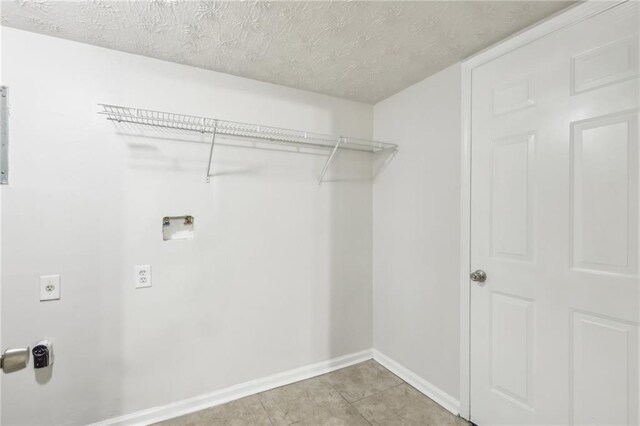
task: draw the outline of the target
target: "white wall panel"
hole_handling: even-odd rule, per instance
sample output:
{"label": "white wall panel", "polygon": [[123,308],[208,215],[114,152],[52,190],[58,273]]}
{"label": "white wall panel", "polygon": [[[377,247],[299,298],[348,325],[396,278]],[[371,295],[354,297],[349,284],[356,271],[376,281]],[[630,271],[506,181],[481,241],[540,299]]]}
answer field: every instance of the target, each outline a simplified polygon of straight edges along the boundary
{"label": "white wall panel", "polygon": [[524,134],[494,141],[492,145],[492,182],[491,195],[492,199],[491,224],[491,243],[493,256],[524,260],[531,260],[533,235],[532,228],[532,218],[533,198],[531,183],[535,138],[535,134]]}
{"label": "white wall panel", "polygon": [[533,377],[534,311],[534,301],[493,292],[491,302],[491,363],[490,367],[491,375],[491,382],[493,389],[507,398],[512,398],[530,407],[534,405],[532,400],[533,396]]}
{"label": "white wall panel", "polygon": [[[327,182],[318,188],[317,179],[327,157],[216,146],[211,183],[204,183],[210,138],[115,124],[96,114],[98,101],[327,133],[371,137],[372,106],[361,104],[143,57],[2,27],[2,83],[11,87],[11,185],[2,188],[2,332],[4,348],[32,344],[45,337],[53,341],[57,358],[50,378],[36,376],[32,368],[3,378],[2,421],[6,425],[84,424],[169,403],[371,347],[371,166],[369,157],[340,155]],[[162,241],[162,216],[194,215],[194,240]],[[37,291],[38,275],[60,273],[62,281],[62,300],[40,304]],[[153,287],[141,290],[134,289],[134,265],[150,264],[153,270]]]}
{"label": "white wall panel", "polygon": [[400,145],[400,151],[374,182],[374,347],[412,371],[431,384],[455,398],[459,398],[459,341],[460,195],[460,65],[457,64],[375,105],[374,133],[376,138],[396,140]]}
{"label": "white wall panel", "polygon": [[637,246],[638,215],[637,140],[637,111],[632,111],[605,117],[599,117],[574,124],[572,135],[573,205],[573,246],[574,266],[581,268],[612,272],[637,273]]}
{"label": "white wall panel", "polygon": [[613,84],[638,75],[638,37],[631,37],[622,39],[577,55],[572,58],[572,90],[575,94],[589,90]]}
{"label": "white wall panel", "polygon": [[531,88],[532,80],[528,77],[522,79],[501,84],[494,87],[492,91],[492,96],[493,114],[497,116],[527,108],[535,105],[535,101],[532,97]]}
{"label": "white wall panel", "polygon": [[633,379],[638,375],[638,329],[637,325],[585,313],[574,312],[573,317],[572,367],[573,387],[572,411],[574,424],[623,425],[637,424],[638,415],[633,408],[638,396],[637,381]]}

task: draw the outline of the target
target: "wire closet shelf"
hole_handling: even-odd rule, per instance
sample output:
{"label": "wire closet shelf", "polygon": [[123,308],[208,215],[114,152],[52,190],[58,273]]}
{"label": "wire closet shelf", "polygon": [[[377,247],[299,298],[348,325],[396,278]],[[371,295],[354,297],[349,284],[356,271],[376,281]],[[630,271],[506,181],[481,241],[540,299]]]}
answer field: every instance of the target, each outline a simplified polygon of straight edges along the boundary
{"label": "wire closet shelf", "polygon": [[329,157],[322,172],[320,184],[338,149],[375,153],[385,151],[396,152],[398,148],[396,144],[342,136],[337,136],[245,123],[160,111],[107,104],[99,104],[100,109],[98,114],[105,115],[108,120],[125,123],[197,132],[212,135],[211,146],[207,178],[211,175],[211,163],[216,136],[226,136],[265,142],[269,144],[282,145],[305,148],[323,149],[329,151]]}

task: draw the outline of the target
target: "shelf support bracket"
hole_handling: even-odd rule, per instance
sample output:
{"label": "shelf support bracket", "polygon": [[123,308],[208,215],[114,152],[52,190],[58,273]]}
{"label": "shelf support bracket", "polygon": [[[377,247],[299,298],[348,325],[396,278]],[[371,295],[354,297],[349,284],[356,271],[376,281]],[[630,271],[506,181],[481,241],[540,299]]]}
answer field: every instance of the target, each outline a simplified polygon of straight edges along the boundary
{"label": "shelf support bracket", "polygon": [[8,87],[4,86],[0,86],[0,184],[4,185],[8,184],[9,167],[8,162],[8,148],[9,144],[8,123],[8,116],[9,112],[8,107]]}
{"label": "shelf support bracket", "polygon": [[337,142],[330,155],[325,164],[321,173],[318,185],[322,185],[323,179],[330,165],[333,160],[338,149],[344,139],[343,137],[339,137]]}
{"label": "shelf support bracket", "polygon": [[217,121],[218,120],[214,121],[214,125],[212,133],[211,144],[209,156],[208,166],[207,170],[206,181],[208,184],[210,181],[212,162],[214,145],[216,136],[217,128]]}
{"label": "shelf support bracket", "polygon": [[377,152],[377,154],[381,154],[390,151],[383,163],[377,169],[374,173],[373,176],[374,179],[383,171],[395,156],[398,152],[398,148],[396,147],[390,147]]}

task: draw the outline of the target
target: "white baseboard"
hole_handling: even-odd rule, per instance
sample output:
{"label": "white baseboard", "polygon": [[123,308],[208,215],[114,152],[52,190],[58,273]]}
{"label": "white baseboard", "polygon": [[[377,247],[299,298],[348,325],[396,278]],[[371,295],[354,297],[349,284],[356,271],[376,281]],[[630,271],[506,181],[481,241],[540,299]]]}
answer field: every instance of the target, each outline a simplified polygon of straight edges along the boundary
{"label": "white baseboard", "polygon": [[372,350],[365,350],[360,352],[349,354],[328,360],[305,366],[262,378],[253,380],[216,391],[162,406],[152,408],[95,423],[93,426],[132,425],[147,425],[201,410],[254,394],[334,371],[372,358]]}
{"label": "white baseboard", "polygon": [[373,359],[425,395],[455,415],[460,415],[460,401],[440,389],[427,381],[415,373],[389,357],[374,349],[373,352]]}
{"label": "white baseboard", "polygon": [[91,426],[142,425],[147,425],[215,406],[254,394],[324,374],[362,362],[372,358],[406,382],[457,416],[460,412],[460,402],[456,399],[389,357],[374,349],[350,354],[258,379],[253,380],[209,393],[168,404],[106,420],[94,424]]}

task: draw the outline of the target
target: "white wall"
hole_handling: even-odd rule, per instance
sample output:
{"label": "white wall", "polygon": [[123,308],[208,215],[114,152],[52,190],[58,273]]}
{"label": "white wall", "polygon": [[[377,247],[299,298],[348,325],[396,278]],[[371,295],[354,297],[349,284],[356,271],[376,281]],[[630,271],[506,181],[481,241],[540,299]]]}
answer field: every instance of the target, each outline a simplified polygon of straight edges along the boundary
{"label": "white wall", "polygon": [[[341,181],[316,185],[325,157],[224,147],[216,148],[214,168],[218,175],[204,183],[208,145],[202,138],[161,131],[116,125],[95,114],[99,101],[329,133],[370,137],[373,110],[370,106],[2,27],[2,83],[11,87],[11,183],[2,189],[2,347],[22,346],[46,337],[55,342],[56,362],[50,378],[31,369],[2,377],[2,419],[5,424],[82,424],[160,405],[370,347],[372,343],[372,196],[369,157],[338,158]],[[457,146],[445,144],[422,145],[430,139],[412,140],[405,134],[403,154],[377,187],[377,204],[396,199],[402,207],[412,207],[414,191],[399,186],[414,176],[423,182],[418,211],[381,211],[377,217],[378,241],[384,246],[375,255],[386,258],[409,234],[430,237],[420,255],[407,260],[405,248],[391,257],[389,273],[377,269],[379,297],[384,295],[384,282],[410,290],[421,285],[422,310],[428,311],[430,288],[453,295],[456,288],[442,265],[428,276],[418,277],[442,260],[443,254],[428,259],[428,254],[454,250],[458,240],[455,231],[443,238],[450,224],[456,183],[442,187],[432,179],[447,170]],[[196,238],[191,241],[162,242],[161,221],[164,215],[194,214]],[[62,277],[62,301],[38,302],[38,275],[59,273]],[[450,347],[456,336],[448,334],[458,315],[443,320],[434,311],[421,317],[444,322],[443,330],[423,332],[434,341]],[[133,288],[133,266],[151,263],[154,287],[140,291]],[[426,352],[424,372],[442,369],[441,375],[449,374],[457,352],[439,357]],[[378,341],[385,349],[395,340],[382,337],[390,326],[420,325],[400,319],[380,328]],[[380,223],[409,215],[397,237]],[[379,326],[403,300],[393,298],[388,309],[380,309]],[[409,271],[397,271],[414,259],[424,264]],[[397,100],[378,106],[379,115]],[[444,197],[439,207],[428,196]],[[378,123],[381,135],[393,130]],[[446,224],[428,225],[430,219],[443,220]],[[428,364],[441,358],[446,365]],[[415,364],[418,354],[405,358]],[[436,236],[428,230],[443,227]],[[424,227],[416,233],[411,225]]]}
{"label": "white wall", "polygon": [[449,395],[459,400],[459,300],[460,146],[460,65],[457,64],[375,105],[374,112],[374,137],[383,140],[393,140],[400,144],[400,152],[373,184],[373,217],[374,347]]}

